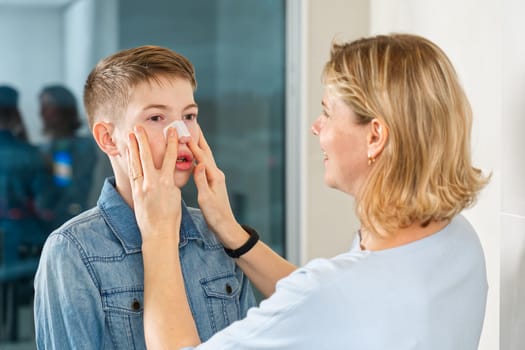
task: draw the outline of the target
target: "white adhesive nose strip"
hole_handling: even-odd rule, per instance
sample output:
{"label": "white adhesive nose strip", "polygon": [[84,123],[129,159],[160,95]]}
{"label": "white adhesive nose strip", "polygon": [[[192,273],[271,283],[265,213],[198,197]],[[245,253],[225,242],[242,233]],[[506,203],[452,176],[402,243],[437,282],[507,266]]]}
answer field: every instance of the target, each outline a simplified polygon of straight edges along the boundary
{"label": "white adhesive nose strip", "polygon": [[176,120],[164,128],[164,136],[166,139],[167,135],[168,128],[173,127],[175,127],[177,131],[179,139],[185,136],[190,137],[191,135],[184,122],[180,120]]}

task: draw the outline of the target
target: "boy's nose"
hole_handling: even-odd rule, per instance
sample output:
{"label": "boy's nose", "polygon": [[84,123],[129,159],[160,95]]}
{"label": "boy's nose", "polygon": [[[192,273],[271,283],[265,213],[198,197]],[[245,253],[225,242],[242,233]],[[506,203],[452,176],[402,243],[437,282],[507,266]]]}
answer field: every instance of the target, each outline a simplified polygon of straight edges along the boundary
{"label": "boy's nose", "polygon": [[184,144],[189,143],[190,139],[191,141],[191,136],[180,136],[178,140],[179,144]]}
{"label": "boy's nose", "polygon": [[[181,120],[175,120],[164,128],[164,136],[166,137],[168,129],[171,128],[176,128],[178,137],[179,137],[179,143],[182,137],[191,137],[191,134],[188,129],[185,123]],[[188,141],[184,142],[182,143],[187,143]]]}

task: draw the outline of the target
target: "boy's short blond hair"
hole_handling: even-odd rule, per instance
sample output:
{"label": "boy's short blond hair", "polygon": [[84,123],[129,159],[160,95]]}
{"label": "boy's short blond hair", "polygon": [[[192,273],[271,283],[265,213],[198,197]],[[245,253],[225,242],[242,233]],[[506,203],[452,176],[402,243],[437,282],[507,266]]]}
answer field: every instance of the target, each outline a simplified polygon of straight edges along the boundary
{"label": "boy's short blond hair", "polygon": [[326,64],[323,74],[324,83],[334,88],[347,105],[357,114],[357,123],[365,124],[376,118],[387,126],[390,135],[385,148],[372,166],[370,176],[356,197],[357,213],[363,225],[383,235],[416,222],[428,223],[433,220],[448,220],[473,203],[478,193],[488,180],[480,171],[471,165],[470,137],[472,118],[471,108],[452,65],[443,51],[429,40],[413,35],[394,34],[368,38],[341,45],[333,44],[330,61]]}
{"label": "boy's short blond hair", "polygon": [[195,89],[197,84],[193,65],[187,58],[167,48],[156,46],[141,46],[134,48],[123,50],[108,57],[99,62],[89,75],[86,81],[84,89],[84,103],[90,128],[92,128],[97,117],[103,116],[106,118],[118,121],[118,116],[124,111],[127,106],[131,91],[138,83],[158,81],[159,77],[176,77],[187,79]]}

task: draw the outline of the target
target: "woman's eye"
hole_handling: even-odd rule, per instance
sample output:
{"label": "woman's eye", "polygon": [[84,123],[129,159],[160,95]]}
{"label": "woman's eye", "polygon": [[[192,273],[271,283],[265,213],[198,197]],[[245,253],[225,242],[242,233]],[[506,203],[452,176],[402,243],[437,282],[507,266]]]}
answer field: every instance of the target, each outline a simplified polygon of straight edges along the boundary
{"label": "woman's eye", "polygon": [[183,116],[183,119],[188,121],[192,121],[196,119],[197,118],[197,114],[187,114]]}

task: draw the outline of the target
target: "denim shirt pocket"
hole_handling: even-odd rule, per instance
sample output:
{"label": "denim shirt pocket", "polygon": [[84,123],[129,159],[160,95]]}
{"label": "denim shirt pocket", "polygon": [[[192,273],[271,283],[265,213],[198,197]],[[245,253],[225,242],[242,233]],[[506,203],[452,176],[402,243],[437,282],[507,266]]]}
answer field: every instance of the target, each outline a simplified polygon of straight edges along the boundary
{"label": "denim shirt pocket", "polygon": [[201,285],[205,293],[208,311],[211,321],[213,332],[216,332],[224,328],[240,318],[240,303],[241,283],[233,273],[228,273],[205,278],[200,280]]}
{"label": "denim shirt pocket", "polygon": [[105,316],[110,338],[115,349],[145,349],[144,333],[143,326],[143,288],[121,288],[104,292],[102,296],[104,305]]}

